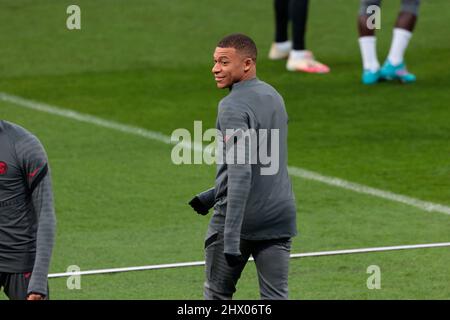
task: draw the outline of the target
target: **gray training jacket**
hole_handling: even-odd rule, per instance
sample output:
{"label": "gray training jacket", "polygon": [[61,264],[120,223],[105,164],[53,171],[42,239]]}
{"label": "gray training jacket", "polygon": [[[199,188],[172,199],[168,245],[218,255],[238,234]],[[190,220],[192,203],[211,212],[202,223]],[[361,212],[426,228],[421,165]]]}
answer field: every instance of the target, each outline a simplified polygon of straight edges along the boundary
{"label": "gray training jacket", "polygon": [[46,152],[38,139],[22,127],[6,121],[0,121],[0,272],[11,273],[23,273],[32,272],[28,289],[28,293],[38,293],[48,296],[47,287],[47,278],[54,241],[56,221],[54,209],[51,181]]}
{"label": "gray training jacket", "polygon": [[[245,148],[246,160],[244,164],[236,163],[236,158],[230,163],[218,164],[215,187],[215,200],[214,213],[210,222],[210,228],[224,233],[224,252],[229,254],[240,255],[240,239],[255,240],[263,240],[293,237],[297,234],[296,225],[296,209],[294,196],[287,168],[287,130],[288,118],[283,99],[277,91],[271,86],[256,78],[239,82],[233,85],[228,95],[220,101],[218,109],[217,128],[224,138],[223,149],[223,155],[231,148],[235,147],[239,140],[239,132],[245,132],[254,129],[257,133],[257,155],[266,145],[268,150],[278,146],[278,167],[272,162],[272,174],[262,174],[261,169],[271,167],[258,156],[256,163],[250,160],[249,155],[256,152],[250,152],[250,146]],[[270,129],[278,129],[279,139],[272,141]],[[241,129],[233,136],[227,135],[227,129]],[[266,137],[260,133],[259,129],[268,129]]]}

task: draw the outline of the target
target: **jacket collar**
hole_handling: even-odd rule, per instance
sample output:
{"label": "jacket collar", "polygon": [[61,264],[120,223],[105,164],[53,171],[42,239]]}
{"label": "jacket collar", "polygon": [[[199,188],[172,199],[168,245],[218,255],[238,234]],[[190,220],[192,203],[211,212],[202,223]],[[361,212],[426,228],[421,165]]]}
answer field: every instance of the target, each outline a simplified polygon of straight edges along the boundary
{"label": "jacket collar", "polygon": [[256,77],[252,78],[247,80],[241,81],[235,83],[230,87],[230,91],[234,89],[241,88],[243,88],[251,86],[257,83],[260,80]]}

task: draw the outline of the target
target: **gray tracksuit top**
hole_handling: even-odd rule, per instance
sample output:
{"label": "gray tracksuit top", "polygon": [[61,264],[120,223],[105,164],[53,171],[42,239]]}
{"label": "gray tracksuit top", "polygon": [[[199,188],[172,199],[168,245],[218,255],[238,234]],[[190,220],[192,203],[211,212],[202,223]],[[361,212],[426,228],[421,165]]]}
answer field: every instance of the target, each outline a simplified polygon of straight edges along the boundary
{"label": "gray tracksuit top", "polygon": [[[291,237],[297,235],[296,224],[296,210],[294,196],[287,168],[287,128],[288,118],[283,100],[279,93],[271,86],[256,78],[239,82],[233,85],[228,95],[220,101],[218,109],[217,128],[222,134],[224,139],[223,148],[223,158],[227,159],[225,155],[230,148],[235,148],[235,154],[244,150],[238,142],[245,136],[242,132],[256,131],[257,143],[251,142],[258,148],[245,147],[245,163],[238,162],[235,155],[233,161],[223,160],[224,164],[218,164],[215,187],[215,200],[214,213],[210,222],[210,227],[224,233],[225,253],[239,255],[240,239],[255,240],[261,240]],[[259,156],[261,151],[267,149],[275,159],[276,152],[269,151],[276,148],[278,152],[278,165],[274,165],[272,160],[272,170],[268,170],[270,164]],[[278,129],[278,137],[271,135],[272,129]],[[230,135],[227,129],[237,130],[235,135]],[[255,154],[257,155],[257,161],[250,161]],[[266,135],[259,129],[266,129]],[[263,175],[264,167],[267,171]]]}
{"label": "gray tracksuit top", "polygon": [[50,261],[54,242],[56,222],[53,201],[51,181],[46,152],[38,139],[22,127],[6,121],[0,121],[0,272],[11,273],[21,273],[32,272],[28,289],[28,293],[32,292],[47,295],[47,280]]}

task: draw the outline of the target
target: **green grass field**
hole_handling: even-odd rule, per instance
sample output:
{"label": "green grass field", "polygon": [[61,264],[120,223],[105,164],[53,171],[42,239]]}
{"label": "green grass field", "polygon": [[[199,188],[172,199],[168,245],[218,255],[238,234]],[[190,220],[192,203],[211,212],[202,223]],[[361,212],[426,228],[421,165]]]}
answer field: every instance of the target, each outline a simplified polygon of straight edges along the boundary
{"label": "green grass field", "polygon": [[[311,3],[307,43],[319,59],[330,65],[332,72],[328,75],[309,75],[288,73],[283,62],[268,61],[267,56],[273,33],[272,1],[234,0],[223,2],[184,0],[76,1],[82,12],[82,30],[69,31],[66,27],[66,7],[74,1],[58,0],[0,0],[0,91],[36,101],[169,135],[177,128],[193,129],[194,120],[202,120],[204,129],[214,127],[218,101],[228,92],[216,89],[211,73],[213,49],[222,36],[234,32],[243,32],[253,37],[259,47],[258,76],[275,87],[284,96],[290,119],[289,134],[289,165],[450,207],[450,44],[447,33],[450,10],[449,0],[423,1],[418,25],[406,57],[409,68],[419,79],[413,86],[387,82],[368,88],[360,84],[361,63],[355,28],[359,0],[316,0]],[[0,118],[20,124],[35,133],[46,146],[52,169],[58,224],[58,231],[51,272],[65,272],[69,265],[78,265],[83,270],[124,267],[203,260],[203,240],[209,218],[198,216],[185,204],[193,195],[214,184],[215,167],[204,165],[174,165],[171,161],[171,146],[138,136],[24,108],[0,99]],[[297,202],[299,235],[294,239],[292,253],[450,241],[450,216],[308,180],[292,177]],[[290,273],[290,299],[450,299],[450,248],[435,248],[327,257],[292,259]],[[86,276],[82,277],[80,290],[67,290],[65,278],[50,279],[51,299],[202,299],[203,267],[173,269]],[[379,59],[383,61],[388,51],[399,1],[384,1],[378,44]],[[255,265],[249,263],[238,285],[237,299],[259,299]],[[380,290],[367,290],[367,267],[371,265],[379,265],[382,277]]]}

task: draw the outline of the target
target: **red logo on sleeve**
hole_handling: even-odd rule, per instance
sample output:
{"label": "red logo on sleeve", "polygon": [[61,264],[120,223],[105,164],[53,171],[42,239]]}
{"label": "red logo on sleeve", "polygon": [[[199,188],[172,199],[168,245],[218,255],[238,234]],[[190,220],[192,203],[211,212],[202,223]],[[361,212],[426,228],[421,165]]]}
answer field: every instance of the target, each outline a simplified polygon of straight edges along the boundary
{"label": "red logo on sleeve", "polygon": [[0,175],[4,175],[6,174],[8,170],[8,166],[7,166],[6,162],[0,161]]}
{"label": "red logo on sleeve", "polygon": [[33,171],[34,172],[29,173],[29,177],[32,178],[37,174],[40,169],[41,168],[38,168]]}

